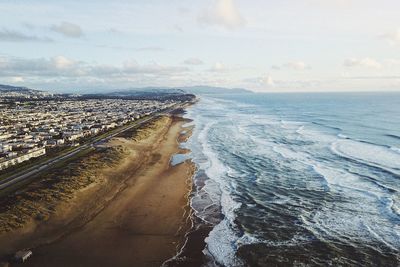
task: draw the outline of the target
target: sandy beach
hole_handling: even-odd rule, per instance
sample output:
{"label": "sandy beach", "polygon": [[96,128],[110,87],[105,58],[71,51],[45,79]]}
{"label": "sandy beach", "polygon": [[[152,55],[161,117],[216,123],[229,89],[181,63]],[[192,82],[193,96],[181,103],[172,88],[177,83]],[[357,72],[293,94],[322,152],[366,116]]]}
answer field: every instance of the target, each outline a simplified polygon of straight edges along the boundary
{"label": "sandy beach", "polygon": [[31,248],[34,254],[24,266],[158,266],[178,253],[185,239],[185,234],[191,226],[188,199],[192,183],[191,178],[194,172],[194,166],[189,160],[172,167],[170,163],[171,156],[177,153],[185,153],[179,147],[179,142],[189,137],[182,135],[182,125],[187,122],[179,117],[164,117],[157,126],[137,140],[124,136],[113,139],[107,146],[123,147],[126,154],[118,164],[102,169],[97,182],[77,192],[72,200],[58,205],[54,214],[45,222],[27,224],[24,228],[9,232],[0,235],[0,253],[4,255],[23,248]]}

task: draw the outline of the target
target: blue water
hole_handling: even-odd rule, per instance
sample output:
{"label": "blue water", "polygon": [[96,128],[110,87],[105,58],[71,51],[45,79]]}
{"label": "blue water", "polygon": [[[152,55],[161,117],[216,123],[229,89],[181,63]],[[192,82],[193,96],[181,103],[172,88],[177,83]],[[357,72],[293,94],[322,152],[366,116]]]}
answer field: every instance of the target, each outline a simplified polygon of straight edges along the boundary
{"label": "blue water", "polygon": [[[195,128],[193,136],[187,145],[200,173],[205,173],[207,177],[204,185],[200,186],[191,202],[196,214],[205,223],[213,224],[213,228],[206,240],[207,247],[204,253],[216,263],[226,266],[328,266],[400,266],[400,94],[393,93],[347,94],[247,94],[204,97],[188,111],[187,117],[194,120]],[[215,220],[214,213],[222,211],[223,219]]]}

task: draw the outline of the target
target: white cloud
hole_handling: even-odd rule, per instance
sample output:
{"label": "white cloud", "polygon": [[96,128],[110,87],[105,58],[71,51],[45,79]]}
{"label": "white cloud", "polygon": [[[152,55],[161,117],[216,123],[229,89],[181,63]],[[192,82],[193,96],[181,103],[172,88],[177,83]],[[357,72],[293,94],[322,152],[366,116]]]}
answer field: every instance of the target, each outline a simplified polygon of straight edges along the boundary
{"label": "white cloud", "polygon": [[180,33],[183,33],[184,31],[183,27],[177,24],[176,23],[173,27],[174,30]]}
{"label": "white cloud", "polygon": [[97,44],[96,47],[103,48],[111,49],[120,51],[123,50],[131,51],[144,52],[161,52],[166,51],[168,50],[162,47],[156,46],[134,47],[133,47],[118,45],[111,45],[101,44]]}
{"label": "white cloud", "polygon": [[291,61],[281,65],[275,65],[271,66],[271,69],[275,70],[288,69],[299,71],[308,70],[312,68],[309,65],[302,61]]}
{"label": "white cloud", "polygon": [[25,81],[23,77],[19,76],[14,76],[16,77],[11,77],[11,81],[15,83],[20,83]]}
{"label": "white cloud", "polygon": [[61,24],[57,25],[53,25],[51,28],[51,30],[61,34],[67,37],[75,38],[79,38],[83,36],[83,32],[80,26],[72,23],[66,22],[62,22]]}
{"label": "white cloud", "polygon": [[400,81],[400,75],[378,75],[374,76],[348,76],[344,77],[345,79],[352,80],[395,80]]}
{"label": "white cloud", "polygon": [[28,22],[24,22],[23,21],[22,26],[29,30],[34,30],[36,29],[36,25],[33,24]]}
{"label": "white cloud", "polygon": [[273,79],[271,75],[267,74],[262,76],[244,79],[242,81],[242,86],[253,90],[256,91],[262,91],[270,89],[275,88],[276,84],[275,80]]}
{"label": "white cloud", "polygon": [[120,30],[119,30],[116,28],[112,27],[108,29],[108,32],[113,34],[117,34],[121,33]]}
{"label": "white cloud", "polygon": [[49,58],[26,59],[5,57],[0,57],[0,77],[14,77],[18,76],[27,77],[43,77],[60,78],[83,77],[100,78],[106,75],[112,77],[125,78],[134,75],[161,76],[159,77],[184,73],[189,71],[188,68],[180,66],[168,66],[156,63],[148,64],[146,65],[140,64],[135,61],[127,61],[118,66],[112,65],[91,64],[82,61],[78,61],[61,56]]}
{"label": "white cloud", "polygon": [[212,25],[216,25],[221,26],[229,30],[236,29],[245,25],[246,21],[241,15],[238,9],[235,5],[234,0],[214,0],[214,4],[202,13],[198,18],[199,22]]}
{"label": "white cloud", "polygon": [[400,43],[400,28],[395,31],[387,33],[384,34],[379,37],[387,41],[391,45],[399,45]]}
{"label": "white cloud", "polygon": [[165,49],[161,47],[155,46],[148,46],[146,47],[142,47],[134,49],[134,50],[139,51],[149,51],[156,52],[165,51]]}
{"label": "white cloud", "polygon": [[346,67],[358,67],[371,68],[378,69],[382,68],[382,64],[379,62],[371,58],[367,58],[358,59],[357,58],[353,58],[345,59],[344,63],[342,64]]}
{"label": "white cloud", "polygon": [[197,58],[189,58],[187,59],[186,59],[183,63],[187,65],[201,65],[205,63],[201,60]]}
{"label": "white cloud", "polygon": [[400,60],[398,59],[387,59],[383,61],[383,63],[385,66],[392,67],[399,67],[400,65]]}
{"label": "white cloud", "polygon": [[267,75],[260,76],[255,78],[247,79],[244,80],[245,83],[244,86],[253,90],[261,92],[267,91],[274,92],[299,92],[320,90],[324,86],[330,85],[328,80],[324,85],[323,81],[315,79],[274,79],[271,75],[267,74]]}
{"label": "white cloud", "polygon": [[67,69],[73,67],[75,63],[75,61],[69,59],[63,56],[58,56],[51,59],[54,64],[55,68],[60,69]]}
{"label": "white cloud", "polygon": [[198,84],[204,81],[188,68],[184,66],[177,66],[165,65],[157,63],[141,64],[133,60],[114,65],[110,64],[102,64],[92,63],[71,59],[64,56],[60,56],[49,58],[43,58],[27,59],[3,56],[0,55],[0,80],[4,83],[18,83],[37,88],[55,90],[58,88],[64,88],[64,91],[78,90],[78,88],[88,88],[93,89],[126,87],[139,86],[183,86],[188,79],[195,79],[194,84]]}
{"label": "white cloud", "polygon": [[20,32],[9,30],[3,28],[0,32],[0,42],[51,42],[53,41],[49,38],[45,37],[40,37],[33,35],[28,35]]}
{"label": "white cloud", "polygon": [[179,7],[177,10],[178,14],[182,16],[184,16],[190,13],[191,13],[191,9],[190,9],[186,7]]}
{"label": "white cloud", "polygon": [[299,61],[291,61],[293,62],[289,62],[284,65],[285,67],[295,70],[303,70],[310,69],[310,68],[305,62]]}
{"label": "white cloud", "polygon": [[270,75],[268,75],[263,77],[262,77],[260,81],[261,81],[262,84],[268,86],[274,86],[275,84],[274,80],[273,79]]}
{"label": "white cloud", "polygon": [[212,72],[220,74],[230,75],[234,75],[234,73],[240,73],[241,71],[245,71],[250,69],[240,65],[236,65],[226,64],[222,62],[218,61],[217,60],[208,70],[207,68],[206,73],[212,73]]}
{"label": "white cloud", "polygon": [[346,9],[352,6],[352,3],[353,5],[355,1],[351,0],[329,0],[325,1],[317,0],[305,0],[305,4],[306,3],[313,6],[323,8],[327,8],[331,9],[333,8]]}
{"label": "white cloud", "polygon": [[209,71],[214,72],[224,72],[229,70],[229,68],[224,64],[220,62],[216,62],[209,70]]}
{"label": "white cloud", "polygon": [[139,64],[135,61],[128,61],[123,64],[123,67],[119,69],[123,74],[141,74],[158,75],[162,76],[163,75],[170,75],[184,72],[189,71],[189,69],[185,67],[173,66],[168,66],[157,63],[154,63],[146,65],[141,65]]}
{"label": "white cloud", "polygon": [[42,58],[30,59],[26,59],[10,57],[0,57],[0,76],[5,77],[9,77],[20,76],[24,77],[31,76],[38,76],[42,77],[47,76],[55,76],[59,75],[70,76],[76,75],[76,70],[79,69],[79,64],[62,56],[50,58],[48,59]]}

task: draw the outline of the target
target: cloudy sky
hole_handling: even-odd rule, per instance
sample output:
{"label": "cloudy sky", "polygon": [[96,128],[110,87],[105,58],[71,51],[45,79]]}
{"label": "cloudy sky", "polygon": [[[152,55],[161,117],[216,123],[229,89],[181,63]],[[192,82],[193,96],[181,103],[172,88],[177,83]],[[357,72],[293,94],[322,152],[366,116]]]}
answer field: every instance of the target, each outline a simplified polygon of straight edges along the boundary
{"label": "cloudy sky", "polygon": [[205,85],[229,87],[242,87],[261,92],[308,91],[387,91],[400,90],[400,0],[394,0],[179,0],[112,0],[59,1],[43,0],[1,0],[0,8],[0,83],[21,85],[56,91],[82,92],[146,86],[178,86]]}

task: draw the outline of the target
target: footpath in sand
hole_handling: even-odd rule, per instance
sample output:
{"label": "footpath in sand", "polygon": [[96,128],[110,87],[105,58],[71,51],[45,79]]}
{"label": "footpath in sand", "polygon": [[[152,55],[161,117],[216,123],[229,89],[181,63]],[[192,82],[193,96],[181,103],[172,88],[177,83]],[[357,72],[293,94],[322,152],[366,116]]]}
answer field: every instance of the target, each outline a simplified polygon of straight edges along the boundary
{"label": "footpath in sand", "polygon": [[[185,233],[190,227],[188,199],[191,187],[191,180],[194,170],[193,163],[186,161],[175,166],[170,165],[171,156],[182,151],[177,140],[181,139],[182,125],[187,122],[179,117],[166,117],[161,124],[142,139],[138,141],[123,137],[113,139],[108,145],[115,146],[122,146],[127,152],[126,156],[114,167],[102,170],[102,179],[106,181],[114,180],[123,181],[118,185],[113,186],[108,185],[108,190],[101,190],[102,183],[93,186],[81,191],[65,208],[60,210],[47,221],[45,225],[40,225],[18,237],[18,232],[6,234],[16,234],[18,241],[12,246],[24,248],[23,243],[36,245],[32,249],[34,254],[24,266],[159,266],[165,261],[175,255],[182,245],[185,239]],[[4,236],[0,237],[0,246],[6,245]],[[66,215],[75,217],[67,220]],[[69,221],[64,226],[63,221]]]}

